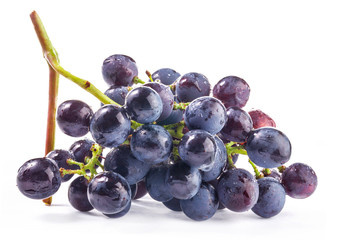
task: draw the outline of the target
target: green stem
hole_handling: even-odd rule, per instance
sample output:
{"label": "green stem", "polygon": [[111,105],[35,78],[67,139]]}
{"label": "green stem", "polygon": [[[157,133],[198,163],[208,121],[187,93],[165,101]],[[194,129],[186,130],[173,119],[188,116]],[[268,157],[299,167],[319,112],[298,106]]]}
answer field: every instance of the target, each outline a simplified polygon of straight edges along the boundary
{"label": "green stem", "polygon": [[153,80],[152,77],[151,73],[147,70],[146,69],[146,74],[152,83],[153,82],[155,81]]}
{"label": "green stem", "polygon": [[173,110],[182,109],[180,110],[185,110],[186,108],[190,103],[190,102],[185,103],[179,102],[181,103],[174,102]]}
{"label": "green stem", "polygon": [[256,179],[262,178],[264,177],[263,173],[259,171],[256,165],[249,159],[248,162],[250,163],[254,170]]}
{"label": "green stem", "polygon": [[287,167],[283,165],[277,168],[278,169],[280,173],[283,173],[286,168]]}
{"label": "green stem", "polygon": [[162,126],[169,132],[172,137],[178,139],[182,139],[183,135],[184,136],[183,132],[184,126],[184,121],[181,121],[178,123],[167,125]]}
{"label": "green stem", "polygon": [[136,84],[140,83],[141,84],[145,84],[145,81],[142,80],[136,76],[136,77],[133,78],[133,83]]}
{"label": "green stem", "polygon": [[226,144],[225,143],[226,150],[227,148],[228,159],[229,169],[236,168],[236,167],[233,162],[232,156],[236,154],[247,155],[247,153],[243,145],[239,145],[238,143],[234,142],[230,142]]}

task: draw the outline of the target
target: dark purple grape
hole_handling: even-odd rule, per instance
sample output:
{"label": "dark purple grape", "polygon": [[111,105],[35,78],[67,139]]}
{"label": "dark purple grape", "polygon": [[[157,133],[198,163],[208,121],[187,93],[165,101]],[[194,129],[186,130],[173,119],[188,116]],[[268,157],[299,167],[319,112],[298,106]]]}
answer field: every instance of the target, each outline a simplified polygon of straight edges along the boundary
{"label": "dark purple grape", "polygon": [[213,96],[222,101],[226,108],[233,107],[237,107],[241,108],[245,106],[249,98],[250,90],[250,88],[246,81],[238,77],[234,76],[229,76],[222,79],[214,86],[213,91]]}
{"label": "dark purple grape", "polygon": [[[91,149],[93,145],[95,142],[89,139],[82,139],[75,142],[70,146],[69,151],[73,154],[75,161],[86,164],[85,158],[88,157],[88,158],[92,158],[92,153]],[[101,157],[100,160],[101,162]]]}
{"label": "dark purple grape", "polygon": [[117,213],[113,214],[105,214],[104,212],[104,215],[110,218],[119,218],[127,214],[129,211],[131,207],[131,200],[126,207],[121,211]]}
{"label": "dark purple grape", "polygon": [[159,165],[161,166],[156,166],[152,167],[148,173],[145,178],[146,187],[149,194],[154,200],[164,202],[171,200],[173,197],[170,192],[166,183],[166,176],[169,166],[167,165]]}
{"label": "dark purple grape", "polygon": [[165,119],[162,121],[157,121],[157,124],[160,125],[168,125],[178,123],[183,120],[183,118],[184,110],[180,109],[175,109],[174,111],[173,109],[169,117]]}
{"label": "dark purple grape", "polygon": [[175,198],[180,199],[188,199],[193,197],[198,191],[200,187],[201,181],[201,176],[200,171],[196,168],[191,167],[185,163],[180,161],[170,166],[167,172],[166,178],[166,182],[171,193]]}
{"label": "dark purple grape", "polygon": [[286,135],[277,129],[273,128],[265,127],[267,128],[262,128],[251,131],[247,139],[246,143],[245,148],[250,159],[253,162],[258,166],[266,168],[273,168],[281,166],[287,162],[290,158],[291,154],[291,144],[289,140]]}
{"label": "dark purple grape", "polygon": [[25,162],[18,170],[17,179],[17,186],[22,194],[29,198],[34,199],[44,199],[56,193],[59,188],[61,184],[61,178],[57,164],[52,159],[46,158],[36,158]]}
{"label": "dark purple grape", "polygon": [[213,180],[217,178],[217,177],[221,175],[223,169],[226,164],[227,158],[227,151],[225,146],[221,139],[216,136],[214,136],[214,138],[216,145],[216,150],[215,159],[212,166],[211,170],[207,171],[203,171],[201,172],[203,181],[208,182]]}
{"label": "dark purple grape", "polygon": [[138,190],[137,187],[138,189],[137,183],[135,184],[130,185],[131,193],[131,199],[134,199],[136,196]]}
{"label": "dark purple grape", "polygon": [[112,171],[118,173],[127,180],[130,185],[134,184],[142,180],[148,172],[150,168],[150,165],[135,158],[130,149],[130,145],[121,145],[112,149],[107,155],[105,159],[104,166],[105,171]]}
{"label": "dark purple grape", "polygon": [[180,206],[180,200],[175,198],[172,198],[171,200],[164,202],[162,202],[164,206],[165,206],[169,209],[173,211],[179,212],[183,211],[182,210]]}
{"label": "dark purple grape", "polygon": [[138,70],[136,64],[136,62],[130,57],[125,55],[115,54],[105,59],[103,63],[102,70],[102,74],[105,81],[111,86],[111,85],[118,86],[129,86],[133,84],[133,78],[137,76],[138,74]]}
{"label": "dark purple grape", "polygon": [[309,166],[305,164],[301,163],[294,163],[285,169],[282,175],[282,184],[284,187],[287,194],[288,195],[293,198],[302,199],[309,197],[315,190],[317,186],[318,182],[317,176],[313,169]]}
{"label": "dark purple grape", "polygon": [[204,75],[199,73],[192,72],[184,75],[176,82],[176,93],[177,97],[180,102],[190,102],[199,97],[205,96],[209,96],[210,92],[210,84],[208,80]]}
{"label": "dark purple grape", "polygon": [[116,147],[123,143],[129,135],[131,127],[131,122],[124,108],[119,107],[115,105],[104,105],[94,114],[91,120],[90,129],[93,139],[99,144],[105,147],[109,148]]}
{"label": "dark purple grape", "polygon": [[193,130],[186,133],[182,138],[179,144],[178,148],[179,156],[181,157],[182,161],[189,165],[189,166],[197,168],[203,171],[207,171],[211,170],[215,160],[216,148],[216,144],[214,138],[211,134],[206,131],[202,130]]}
{"label": "dark purple grape", "polygon": [[149,164],[155,164],[160,163],[165,161],[169,158],[172,151],[173,144],[172,143],[172,138],[168,131],[161,126],[157,125],[143,125],[136,130],[132,135],[130,143],[132,154],[139,160],[145,162]]}
{"label": "dark purple grape", "polygon": [[285,195],[286,197],[285,191],[282,185],[276,179],[272,178],[262,178],[257,180],[259,187],[259,197],[257,202],[251,210],[256,214],[264,218],[269,218],[274,216],[280,213],[284,206],[285,202]]}
{"label": "dark purple grape", "polygon": [[134,197],[133,196],[133,200],[136,200],[141,198],[145,196],[147,193],[146,185],[144,180],[143,180],[137,183],[137,191]]}
{"label": "dark purple grape", "polygon": [[224,206],[230,210],[237,212],[243,212],[248,210],[252,208],[256,203],[258,199],[259,193],[259,189],[258,184],[256,180],[252,174],[247,171],[243,169],[237,169],[235,168],[223,173],[219,179],[219,181],[217,189],[219,200]]}
{"label": "dark purple grape", "polygon": [[241,109],[237,107],[231,107],[226,110],[227,115],[226,122],[223,128],[220,132],[224,137],[230,141],[238,142],[242,143],[245,142],[247,137],[249,133],[253,128],[253,124],[251,118],[248,113]]}
{"label": "dark purple grape", "polygon": [[[67,162],[68,159],[75,160],[75,158],[71,152],[66,150],[58,149],[57,149],[50,152],[45,156],[55,161],[57,164],[59,169],[60,168],[69,169],[73,170],[78,169],[80,168],[76,165],[69,165]],[[69,180],[73,177],[73,174],[67,174],[62,177],[62,182],[65,182]]]}
{"label": "dark purple grape", "polygon": [[91,119],[93,112],[89,106],[85,103],[81,101],[77,100],[69,100],[60,104],[57,110],[56,116],[56,120],[61,131],[66,134],[73,137],[80,137],[85,135],[89,132],[89,128]]}
{"label": "dark purple grape", "polygon": [[68,193],[68,197],[69,201],[72,206],[73,207],[79,211],[85,212],[89,211],[93,209],[93,207],[90,203],[87,196],[87,190],[89,183],[89,181],[85,178],[82,176],[80,176],[73,180],[69,186]]}
{"label": "dark purple grape", "polygon": [[225,124],[227,119],[227,113],[225,108],[223,104],[218,99],[208,96],[204,96],[206,97],[201,97],[194,100],[187,106],[185,112],[184,117],[185,123],[189,130],[199,129],[207,131],[212,134],[216,134],[221,131]]}
{"label": "dark purple grape", "polygon": [[201,221],[206,220],[212,217],[216,212],[218,208],[219,203],[217,193],[215,189],[209,184],[205,183],[202,183],[199,190],[196,195],[189,199],[185,200],[180,200],[180,206],[185,215],[190,218],[197,221]]}
{"label": "dark purple grape", "polygon": [[166,85],[170,85],[176,81],[180,76],[181,75],[174,70],[169,68],[163,68],[156,71],[152,74],[152,77],[153,81],[157,82],[158,81]]}
{"label": "dark purple grape", "polygon": [[128,205],[131,200],[131,192],[130,187],[127,181],[120,175],[116,173],[109,171],[105,171],[98,174],[93,178],[89,184],[87,193],[89,201],[94,208],[99,211],[105,214],[114,214],[119,212],[125,209]]}
{"label": "dark purple grape", "polygon": [[125,107],[131,119],[139,123],[151,123],[155,121],[160,117],[163,110],[163,106],[161,98],[156,91],[149,87],[141,86],[134,89],[130,91],[126,97],[125,102]]}
{"label": "dark purple grape", "polygon": [[256,129],[264,127],[276,127],[276,124],[274,120],[269,116],[260,110],[252,110],[248,112],[253,122],[253,126],[255,130]]}
{"label": "dark purple grape", "polygon": [[[211,181],[207,182],[208,183],[214,187],[217,192],[218,182],[218,178],[215,179]],[[225,209],[225,206],[219,201],[218,211],[219,210]]]}
{"label": "dark purple grape", "polygon": [[144,86],[149,87],[156,91],[159,95],[161,99],[163,108],[160,117],[156,120],[158,121],[162,121],[168,118],[172,112],[172,111],[174,104],[174,96],[169,86],[167,86],[161,83],[154,82],[150,82],[143,85]]}
{"label": "dark purple grape", "polygon": [[121,105],[124,105],[125,103],[125,99],[128,93],[128,88],[124,86],[112,86],[103,93],[115,102]]}

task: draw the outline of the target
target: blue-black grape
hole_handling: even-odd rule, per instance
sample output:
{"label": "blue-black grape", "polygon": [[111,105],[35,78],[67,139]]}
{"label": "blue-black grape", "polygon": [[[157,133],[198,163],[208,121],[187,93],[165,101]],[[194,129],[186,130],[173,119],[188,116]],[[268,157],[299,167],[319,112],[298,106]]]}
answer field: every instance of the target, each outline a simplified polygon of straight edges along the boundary
{"label": "blue-black grape", "polygon": [[164,206],[165,206],[169,209],[173,211],[179,212],[183,211],[182,210],[180,206],[180,201],[182,201],[176,198],[172,198],[171,200],[164,202],[162,202]]}
{"label": "blue-black grape", "polygon": [[[93,145],[95,142],[89,139],[82,139],[75,142],[70,146],[69,151],[73,154],[75,161],[86,164],[86,160],[85,162],[86,157],[91,158],[92,158],[92,153],[91,149]],[[99,162],[102,162],[102,158],[100,157],[98,158]]]}
{"label": "blue-black grape", "polygon": [[253,128],[253,124],[251,118],[248,113],[241,109],[237,107],[229,107],[226,112],[227,117],[226,122],[224,126],[220,132],[224,137],[230,141],[238,142],[242,143],[245,142],[247,137],[249,133]]}
{"label": "blue-black grape", "polygon": [[213,96],[222,101],[226,108],[231,107],[237,107],[241,108],[245,106],[249,98],[250,92],[250,88],[246,81],[244,79],[234,76],[229,76],[222,79],[214,86],[213,91]]}
{"label": "blue-black grape", "polygon": [[153,167],[152,167],[145,177],[145,182],[147,190],[149,194],[154,200],[164,202],[171,200],[173,197],[170,192],[166,183],[166,174],[168,170],[169,165],[157,165]]}
{"label": "blue-black grape", "polygon": [[104,215],[110,218],[118,218],[122,217],[128,213],[131,207],[131,200],[126,207],[124,209],[117,213],[113,214],[108,214],[104,213]]}
{"label": "blue-black grape", "polygon": [[79,211],[85,212],[89,211],[93,209],[93,207],[90,203],[87,196],[87,190],[89,183],[89,181],[85,178],[83,176],[79,176],[70,183],[68,190],[68,197],[69,201],[72,206],[73,207]]}
{"label": "blue-black grape", "polygon": [[161,114],[157,120],[158,121],[162,121],[168,118],[172,112],[172,111],[174,104],[174,96],[169,86],[167,86],[161,83],[154,82],[150,82],[143,85],[144,86],[149,87],[156,91],[159,95],[161,99],[163,108]]}
{"label": "blue-black grape", "polygon": [[224,206],[230,210],[237,212],[243,212],[248,210],[252,208],[256,203],[258,199],[259,193],[259,189],[258,184],[256,180],[253,175],[246,170],[237,168],[239,169],[231,169],[221,175],[218,185],[217,189],[219,200]]}
{"label": "blue-black grape", "polygon": [[248,112],[253,122],[253,126],[255,130],[256,129],[264,127],[276,127],[276,123],[275,122],[270,116],[258,109],[256,110],[252,110]]}
{"label": "blue-black grape", "polygon": [[184,75],[176,82],[176,94],[180,102],[190,102],[199,97],[205,96],[209,96],[211,88],[210,84],[208,80],[205,75],[198,73],[192,72]]}
{"label": "blue-black grape", "polygon": [[203,171],[201,172],[203,181],[207,182],[211,181],[215,179],[219,176],[221,175],[223,169],[226,164],[227,160],[227,151],[225,146],[222,140],[216,136],[214,136],[214,138],[216,145],[216,150],[215,159],[213,163],[212,168],[208,171]]}
{"label": "blue-black grape", "polygon": [[115,102],[121,105],[124,105],[125,103],[125,99],[128,93],[128,88],[124,86],[112,86],[103,93]]}
{"label": "blue-black grape", "polygon": [[125,178],[130,185],[134,184],[142,180],[148,172],[150,168],[150,165],[135,158],[130,149],[130,145],[121,145],[112,149],[106,156],[104,164],[104,169],[107,171],[112,171],[118,173]]}
{"label": "blue-black grape", "polygon": [[153,81],[157,82],[158,81],[166,85],[170,85],[176,81],[180,76],[180,74],[174,70],[169,68],[163,68],[156,71],[152,74],[152,77]]}
{"label": "blue-black grape", "polygon": [[251,210],[256,214],[264,218],[269,218],[274,216],[281,212],[284,206],[285,202],[285,198],[286,194],[284,189],[280,182],[273,178],[269,177],[270,178],[264,178],[258,179],[259,191],[259,197],[257,202]]}
{"label": "blue-black grape", "polygon": [[69,136],[76,137],[80,137],[85,135],[89,132],[89,128],[91,119],[93,112],[91,108],[85,103],[81,101],[77,100],[69,100],[60,104],[57,110],[56,116],[56,120],[58,125],[62,132]]}
{"label": "blue-black grape", "polygon": [[133,200],[136,200],[141,198],[145,196],[147,193],[146,185],[144,180],[142,180],[138,182],[137,185],[137,190],[135,196],[134,195]]}
{"label": "blue-black grape", "polygon": [[[55,149],[47,154],[46,157],[51,159],[55,161],[57,164],[59,169],[60,168],[69,169],[73,170],[78,169],[80,168],[76,165],[69,165],[67,162],[68,159],[75,160],[75,158],[71,152],[66,150],[60,149]],[[65,182],[69,180],[73,177],[73,174],[67,174],[62,177],[62,182]]]}
{"label": "blue-black grape", "polygon": [[46,158],[36,158],[27,161],[19,168],[16,181],[17,181],[17,186],[22,194],[29,198],[36,199],[44,199],[56,193],[59,188],[61,184],[61,178],[57,164],[52,159]]}
{"label": "blue-black grape", "polygon": [[90,129],[93,139],[99,144],[105,147],[110,147],[108,148],[116,147],[123,143],[129,135],[131,127],[131,122],[127,114],[125,109],[114,105],[104,105],[94,114],[91,120]]}
{"label": "blue-black grape", "polygon": [[305,164],[301,163],[294,163],[288,167],[283,171],[282,178],[282,183],[284,187],[287,194],[288,195],[293,198],[302,199],[309,197],[316,189],[318,182],[317,176],[313,169],[309,166]]}
{"label": "blue-black grape", "polygon": [[258,166],[266,168],[273,168],[281,166],[289,160],[291,155],[291,144],[287,136],[283,133],[275,128],[266,127],[251,131],[247,139],[246,143],[245,148],[250,159],[253,162]]}
{"label": "blue-black grape", "polygon": [[191,166],[199,169],[203,171],[207,171],[211,170],[215,160],[216,148],[216,144],[214,138],[211,134],[206,131],[202,130],[193,130],[186,133],[182,138],[179,144],[178,149],[179,155],[183,161],[187,164]]}
{"label": "blue-black grape", "polygon": [[219,202],[216,190],[209,184],[207,183],[202,183],[199,190],[196,195],[189,199],[185,200],[180,200],[180,204],[181,208],[185,215],[192,219],[197,221],[201,221],[206,220],[212,217],[216,212],[218,208],[219,204]]}
{"label": "blue-black grape", "polygon": [[143,125],[136,130],[132,135],[130,143],[132,154],[139,160],[145,162],[149,164],[153,164],[160,163],[166,161],[169,157],[171,153],[173,145],[171,136],[168,131],[161,126],[157,125]]}
{"label": "blue-black grape", "polygon": [[93,178],[89,184],[87,193],[89,201],[94,208],[99,211],[105,214],[113,214],[118,213],[125,209],[128,205],[131,200],[131,190],[129,184],[120,174],[109,171],[105,171],[98,174]]}
{"label": "blue-black grape", "polygon": [[180,199],[187,199],[191,198],[198,192],[200,185],[202,181],[200,171],[196,168],[194,168],[181,161],[180,161],[170,166],[167,172],[166,178],[166,182],[171,193],[175,198]]}
{"label": "blue-black grape", "polygon": [[150,87],[140,86],[130,91],[126,97],[125,102],[125,107],[131,119],[139,123],[151,123],[155,121],[160,117],[163,110],[163,106],[161,98],[157,92]]}
{"label": "blue-black grape", "polygon": [[178,123],[183,120],[183,118],[184,110],[180,109],[173,109],[171,113],[168,118],[165,119],[161,121],[157,121],[157,124],[160,125],[168,125]]}
{"label": "blue-black grape", "polygon": [[133,84],[133,78],[137,76],[138,74],[138,70],[136,64],[136,62],[130,57],[125,55],[115,54],[105,59],[102,66],[102,73],[103,77],[107,84],[117,86],[129,86]]}
{"label": "blue-black grape", "polygon": [[226,109],[220,100],[208,96],[204,96],[206,97],[201,97],[194,100],[188,105],[185,111],[184,118],[186,126],[191,130],[196,129],[201,129],[207,131],[212,134],[216,134],[221,131],[225,124],[227,119],[227,114]]}

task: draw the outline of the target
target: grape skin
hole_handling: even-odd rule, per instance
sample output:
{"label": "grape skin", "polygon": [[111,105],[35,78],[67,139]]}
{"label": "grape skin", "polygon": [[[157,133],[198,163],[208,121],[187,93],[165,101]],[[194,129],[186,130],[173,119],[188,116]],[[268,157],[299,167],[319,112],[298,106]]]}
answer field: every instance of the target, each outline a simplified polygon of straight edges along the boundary
{"label": "grape skin", "polygon": [[166,85],[170,85],[176,81],[180,76],[180,74],[174,70],[169,68],[163,68],[156,71],[152,74],[152,78],[154,82],[160,81],[162,83]]}
{"label": "grape skin", "polygon": [[[71,152],[66,150],[60,149],[55,149],[47,154],[46,157],[51,159],[55,161],[57,164],[59,169],[60,168],[69,169],[73,170],[78,169],[80,168],[76,165],[69,165],[67,162],[68,159],[75,160],[75,158]],[[65,182],[69,180],[73,177],[73,174],[68,174],[62,177],[62,182]]]}
{"label": "grape skin", "polygon": [[258,109],[256,110],[252,110],[248,112],[253,122],[253,126],[255,130],[256,129],[263,127],[276,127],[276,124],[274,120],[269,116],[265,113]]}
{"label": "grape skin", "polygon": [[152,167],[148,173],[145,178],[146,187],[149,194],[154,200],[164,202],[171,200],[173,197],[170,193],[165,180],[166,180],[166,174],[168,170],[169,165],[159,165],[161,166],[156,166]]}
{"label": "grape skin", "polygon": [[176,82],[176,93],[177,97],[180,102],[190,102],[199,97],[205,96],[209,96],[210,92],[210,84],[208,80],[204,75],[199,73],[192,72],[184,75]]}
{"label": "grape skin", "polygon": [[112,86],[103,93],[115,102],[121,105],[124,105],[126,96],[127,96],[128,92],[128,88],[124,86]]}
{"label": "grape skin", "polygon": [[87,196],[87,190],[89,183],[89,181],[85,178],[83,176],[79,176],[70,183],[68,190],[68,197],[69,201],[72,206],[73,207],[79,211],[84,212],[85,212],[89,211],[93,209],[93,207],[90,203]]}
{"label": "grape skin", "polygon": [[171,200],[164,202],[162,202],[164,206],[165,206],[169,209],[176,212],[181,212],[182,210],[180,206],[180,200],[176,198],[172,198]]}

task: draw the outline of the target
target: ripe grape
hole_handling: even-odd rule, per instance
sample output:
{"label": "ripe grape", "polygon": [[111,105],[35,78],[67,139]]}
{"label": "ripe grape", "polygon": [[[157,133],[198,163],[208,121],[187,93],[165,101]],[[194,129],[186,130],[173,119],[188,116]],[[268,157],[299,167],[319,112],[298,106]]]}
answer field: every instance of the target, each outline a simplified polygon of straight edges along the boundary
{"label": "ripe grape", "polygon": [[80,211],[85,212],[89,211],[93,209],[93,207],[90,203],[87,196],[87,190],[89,183],[89,181],[85,178],[83,176],[79,176],[70,183],[68,190],[68,198],[71,205],[76,209]]}
{"label": "ripe grape", "polygon": [[237,107],[241,108],[245,106],[249,98],[250,91],[250,87],[244,79],[234,76],[229,76],[222,79],[214,86],[213,91],[213,96],[222,101],[226,108],[233,107]]}
{"label": "ripe grape", "polygon": [[159,165],[161,166],[156,166],[152,167],[148,173],[145,178],[146,187],[148,192],[151,197],[157,201],[165,202],[171,200],[173,197],[170,193],[165,180],[166,180],[166,174],[168,170],[169,166],[167,165]]}
{"label": "ripe grape", "polygon": [[89,128],[90,122],[93,112],[91,108],[85,103],[81,101],[77,100],[69,100],[60,104],[57,110],[56,116],[56,120],[61,131],[66,134],[73,137],[80,137],[85,135],[89,132]]}
{"label": "ripe grape", "polygon": [[205,96],[209,96],[210,92],[210,84],[208,80],[204,75],[199,73],[192,72],[184,75],[176,82],[176,94],[180,102],[190,102],[199,97]]}
{"label": "ripe grape", "polygon": [[152,78],[155,82],[159,81],[164,84],[166,85],[170,85],[176,81],[180,76],[180,74],[174,70],[169,68],[163,68],[156,71],[152,74]]}
{"label": "ripe grape", "polygon": [[201,97],[194,100],[188,105],[185,111],[184,118],[186,126],[191,130],[196,129],[201,129],[207,131],[212,134],[216,134],[221,131],[225,124],[227,119],[227,113],[225,108],[223,104],[217,99],[209,96],[204,96],[206,97]]}
{"label": "ripe grape", "polygon": [[128,93],[128,88],[124,86],[114,86],[114,85],[112,86],[103,93],[115,102],[121,105],[124,105],[126,96]]}
{"label": "ripe grape", "polygon": [[305,164],[301,163],[294,163],[285,169],[282,175],[282,183],[284,187],[287,194],[288,195],[293,198],[302,199],[309,197],[315,190],[317,186],[318,182],[317,177],[313,169],[309,166]]}
{"label": "ripe grape", "polygon": [[180,200],[176,198],[172,198],[171,200],[164,202],[162,202],[164,206],[165,206],[169,209],[173,211],[179,212],[183,211],[182,210],[180,206]]}
{"label": "ripe grape", "polygon": [[102,66],[102,73],[103,77],[107,84],[117,86],[128,86],[132,85],[133,81],[133,78],[137,76],[138,74],[138,70],[136,64],[136,62],[130,57],[125,55],[115,54],[105,59]]}
{"label": "ripe grape", "polygon": [[263,127],[276,127],[276,124],[273,119],[266,114],[260,110],[252,110],[248,112],[253,122],[253,126],[255,130],[256,129]]}
{"label": "ripe grape", "polygon": [[[59,149],[55,149],[47,154],[46,157],[51,159],[55,161],[58,166],[58,168],[70,169],[73,170],[78,169],[80,168],[76,165],[69,165],[67,162],[68,159],[75,160],[75,158],[71,152],[66,150]],[[65,182],[71,179],[73,176],[72,174],[69,174],[65,175],[61,178],[62,182]]]}
{"label": "ripe grape", "polygon": [[128,205],[131,200],[131,192],[130,187],[127,181],[120,175],[116,173],[109,171],[105,171],[98,174],[93,178],[89,184],[87,192],[88,197],[89,201],[94,208],[99,211],[105,214],[114,214],[119,212],[125,209]]}
{"label": "ripe grape", "polygon": [[266,127],[251,131],[247,139],[245,147],[250,160],[260,167],[269,168],[273,168],[281,166],[289,160],[291,155],[291,144],[289,140],[285,134],[274,128]]}
{"label": "ripe grape", "polygon": [[110,218],[119,218],[127,214],[129,211],[131,207],[131,200],[126,207],[124,209],[117,213],[113,214],[110,214],[102,213],[106,216]]}
{"label": "ripe grape", "polygon": [[56,193],[59,188],[61,184],[61,178],[58,167],[55,161],[51,159],[47,158],[37,158],[26,161],[19,169],[17,176],[17,186],[22,194],[23,194],[27,197],[34,199],[43,199],[47,198]]}
{"label": "ripe grape", "polygon": [[134,197],[133,196],[133,200],[135,200],[139,199],[143,197],[147,194],[147,190],[146,187],[145,182],[146,181],[142,180],[138,182],[137,185],[137,191]]}
{"label": "ripe grape", "polygon": [[90,129],[93,139],[99,144],[105,147],[110,147],[108,148],[116,147],[123,143],[129,135],[131,127],[131,122],[127,114],[125,109],[114,105],[104,105],[94,114],[91,120]]}
{"label": "ripe grape", "polygon": [[130,91],[126,97],[125,102],[125,107],[131,119],[139,123],[151,123],[155,121],[160,117],[163,110],[163,106],[161,98],[156,91],[149,87],[142,86],[134,89]]}

